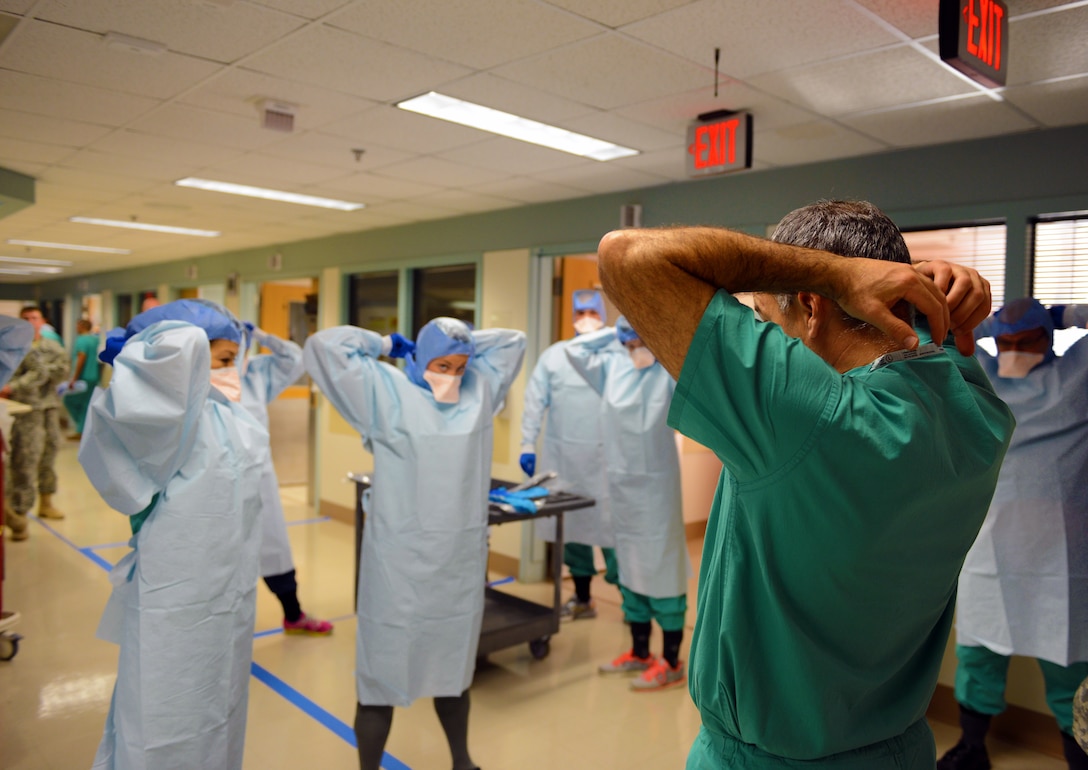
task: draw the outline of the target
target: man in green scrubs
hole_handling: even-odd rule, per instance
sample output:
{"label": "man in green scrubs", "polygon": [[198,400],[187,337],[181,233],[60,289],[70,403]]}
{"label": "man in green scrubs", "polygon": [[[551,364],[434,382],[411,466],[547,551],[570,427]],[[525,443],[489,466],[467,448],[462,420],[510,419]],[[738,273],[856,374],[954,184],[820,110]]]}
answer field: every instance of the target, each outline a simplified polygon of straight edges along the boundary
{"label": "man in green scrubs", "polygon": [[[599,250],[603,287],[677,382],[669,424],[715,451],[724,466],[708,523],[699,583],[697,620],[689,660],[690,691],[704,723],[688,759],[688,770],[728,768],[826,768],[860,770],[933,770],[936,750],[925,717],[951,625],[959,570],[985,516],[1013,426],[1012,416],[970,354],[975,348],[971,330],[990,313],[989,285],[972,269],[937,262],[914,266],[895,224],[869,203],[831,201],[796,210],[783,220],[770,241],[712,227],[617,231],[604,237]],[[761,319],[731,294],[752,290]],[[928,328],[938,341],[953,333],[956,347],[932,345]],[[911,303],[920,313],[916,330]]]}

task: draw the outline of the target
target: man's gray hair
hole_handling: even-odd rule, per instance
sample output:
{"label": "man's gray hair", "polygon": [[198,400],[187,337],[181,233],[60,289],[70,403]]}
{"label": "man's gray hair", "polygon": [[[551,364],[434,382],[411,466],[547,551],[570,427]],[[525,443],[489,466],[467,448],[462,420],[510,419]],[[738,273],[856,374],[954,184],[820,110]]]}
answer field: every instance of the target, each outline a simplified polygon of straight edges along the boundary
{"label": "man's gray hair", "polygon": [[[868,201],[825,200],[791,211],[779,223],[772,234],[771,241],[826,251],[846,257],[861,257],[910,264],[911,260],[908,248],[898,228],[886,214]],[[785,293],[774,295],[783,312],[787,312],[794,295]]]}

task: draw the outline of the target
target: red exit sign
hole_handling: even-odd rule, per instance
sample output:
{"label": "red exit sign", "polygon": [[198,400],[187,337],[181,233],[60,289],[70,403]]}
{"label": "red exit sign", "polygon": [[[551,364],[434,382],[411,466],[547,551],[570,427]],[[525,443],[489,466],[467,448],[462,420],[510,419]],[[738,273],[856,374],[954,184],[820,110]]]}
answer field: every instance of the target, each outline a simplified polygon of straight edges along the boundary
{"label": "red exit sign", "polygon": [[725,173],[750,168],[752,161],[752,114],[743,112],[721,111],[700,115],[697,121],[689,125],[687,133],[687,171],[690,178]]}
{"label": "red exit sign", "polygon": [[969,77],[989,87],[1005,86],[1008,60],[1008,7],[1002,0],[940,0],[939,13],[939,47],[941,59]]}

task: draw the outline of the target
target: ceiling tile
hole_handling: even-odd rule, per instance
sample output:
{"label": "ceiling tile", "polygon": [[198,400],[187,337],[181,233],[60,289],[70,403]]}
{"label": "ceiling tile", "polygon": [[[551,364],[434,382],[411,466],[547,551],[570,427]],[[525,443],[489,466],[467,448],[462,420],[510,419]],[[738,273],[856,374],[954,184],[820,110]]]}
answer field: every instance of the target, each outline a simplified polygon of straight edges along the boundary
{"label": "ceiling tile", "polygon": [[[23,154],[19,148],[28,144],[19,142],[12,149],[14,154],[8,156],[0,141],[0,167],[28,176],[38,178],[50,165],[45,162],[36,162],[29,157]],[[4,218],[0,214],[0,219]]]}
{"label": "ceiling tile", "polygon": [[440,207],[460,213],[474,213],[501,209],[521,205],[520,201],[508,198],[503,198],[462,190],[448,190],[437,194],[426,196],[416,199],[419,203]]}
{"label": "ceiling tile", "polygon": [[[411,157],[408,153],[369,143],[359,144],[344,137],[311,131],[290,136],[262,149],[262,154],[277,158],[326,166],[338,169],[345,174],[364,171],[405,160]],[[362,155],[357,159],[352,149],[363,149]]]}
{"label": "ceiling tile", "polygon": [[633,169],[587,160],[584,164],[574,167],[539,173],[532,176],[544,181],[567,185],[593,193],[605,193],[659,185],[667,181],[657,176]]}
{"label": "ceiling tile", "polygon": [[84,170],[76,168],[67,167],[62,164],[50,167],[40,178],[41,181],[72,189],[97,189],[116,194],[129,194],[146,189],[154,184],[145,178],[123,176],[118,174]]}
{"label": "ceiling tile", "polygon": [[483,183],[504,177],[508,174],[451,162],[435,157],[420,157],[415,159],[385,166],[377,173],[381,176],[442,187],[458,187]]}
{"label": "ceiling tile", "polygon": [[810,121],[817,116],[812,112],[793,105],[737,81],[728,81],[721,84],[717,98],[713,94],[713,89],[709,87],[620,108],[613,112],[685,137],[687,126],[701,114],[720,110],[749,111],[753,113],[757,131],[778,126]]}
{"label": "ceiling tile", "polygon": [[444,94],[538,121],[552,123],[590,112],[593,108],[581,103],[488,73],[479,73],[447,85],[441,89]]}
{"label": "ceiling tile", "polygon": [[254,4],[273,8],[308,19],[317,19],[338,9],[352,4],[352,0],[249,0]]}
{"label": "ceiling tile", "polygon": [[1088,23],[1088,5],[1075,8],[1009,22],[1009,55],[1007,85],[1012,86],[1058,77],[1088,73],[1088,45],[1083,32]]}
{"label": "ceiling tile", "polygon": [[278,45],[274,49],[257,55],[246,62],[246,68],[379,101],[388,101],[406,98],[468,74],[468,70],[460,66],[344,31],[327,27],[313,27],[305,30]]}
{"label": "ceiling tile", "polygon": [[412,182],[372,173],[358,173],[327,181],[322,186],[322,190],[339,191],[357,196],[362,196],[361,200],[369,205],[374,199],[391,200],[413,198],[441,191],[442,186]]}
{"label": "ceiling tile", "polygon": [[175,162],[203,166],[220,164],[241,154],[236,149],[188,141],[171,137],[134,131],[125,130],[115,132],[92,144],[90,149],[124,156],[130,158],[144,158],[152,160],[167,158]]}
{"label": "ceiling tile", "polygon": [[786,127],[764,132],[753,145],[755,159],[759,162],[779,166],[795,165],[880,152],[887,149],[886,145],[850,130],[825,121]]}
{"label": "ceiling tile", "polygon": [[218,68],[217,64],[171,52],[155,56],[130,53],[109,48],[99,35],[35,20],[19,31],[0,53],[0,67],[36,75],[161,99],[170,98],[213,74]]}
{"label": "ceiling tile", "polygon": [[323,127],[322,132],[348,138],[357,146],[366,147],[368,142],[414,154],[423,154],[439,152],[485,140],[495,135],[486,132],[384,105]]}
{"label": "ceiling tile", "polygon": [[269,156],[262,153],[253,152],[236,157],[228,161],[210,165],[203,173],[217,179],[245,184],[293,190],[299,185],[314,184],[343,175],[342,171],[330,167]]}
{"label": "ceiling tile", "polygon": [[571,14],[532,0],[444,0],[440,4],[430,0],[397,0],[397,2],[375,2],[359,4],[330,20],[330,24],[352,32],[476,69],[484,69],[528,56],[597,34],[600,28]]}
{"label": "ceiling tile", "polygon": [[505,174],[527,174],[574,165],[583,161],[580,157],[564,152],[503,137],[494,137],[471,145],[449,150],[436,155],[441,158],[456,163],[488,169]]}
{"label": "ceiling tile", "polygon": [[443,207],[419,203],[414,201],[397,201],[378,205],[368,210],[375,218],[384,217],[391,217],[402,222],[422,221],[452,217],[457,215],[456,211]]}
{"label": "ceiling tile", "polygon": [[809,64],[898,42],[898,38],[851,5],[841,0],[761,0],[757,2],[722,2],[718,0],[703,0],[624,28],[626,33],[683,57],[694,59],[711,71],[715,47],[721,49],[720,72],[734,78],[744,79],[753,75]]}
{"label": "ceiling tile", "polygon": [[904,2],[900,0],[855,0],[861,5],[872,11],[911,38],[915,39],[938,34],[939,0],[922,0],[911,2]]}
{"label": "ceiling tile", "polygon": [[614,34],[610,33],[538,56],[496,68],[495,72],[500,76],[600,108],[609,109],[696,88],[714,79],[712,74],[704,68],[673,55]]}
{"label": "ceiling tile", "polygon": [[687,152],[683,145],[641,154],[637,156],[618,159],[611,163],[673,181],[687,180]]}
{"label": "ceiling tile", "polygon": [[622,26],[672,9],[689,3],[694,0],[546,0],[549,4],[566,9],[571,12],[598,22],[614,29]]}
{"label": "ceiling tile", "polygon": [[1009,103],[1022,110],[1046,126],[1052,127],[1088,123],[1088,76],[1081,76],[1038,85],[1006,88],[1002,93]]}
{"label": "ceiling tile", "polygon": [[222,6],[212,6],[187,0],[47,0],[35,9],[36,18],[62,25],[101,34],[111,31],[164,44],[171,51],[225,63],[234,62],[255,51],[265,47],[304,24],[303,20],[275,10],[240,2]]}
{"label": "ceiling tile", "polygon": [[204,164],[195,164],[181,161],[168,155],[151,157],[143,156],[133,156],[100,151],[93,149],[86,149],[73,154],[63,160],[63,166],[93,174],[104,173],[159,181],[193,175]]}
{"label": "ceiling tile", "polygon": [[127,128],[133,131],[183,140],[244,150],[257,149],[281,140],[287,135],[282,132],[262,128],[256,110],[248,118],[174,103],[164,106],[129,124]]}
{"label": "ceiling tile", "polygon": [[[57,163],[73,153],[73,148],[59,145],[25,141],[9,137],[0,136],[0,159],[5,167],[16,170],[11,163],[21,161],[49,164]],[[23,170],[19,173],[28,173]]]}
{"label": "ceiling tile", "polygon": [[752,85],[793,104],[830,117],[973,92],[972,86],[959,78],[943,65],[910,48],[902,47],[756,77],[749,81]]}
{"label": "ceiling tile", "polygon": [[895,147],[915,146],[964,140],[1034,129],[1036,125],[1006,105],[980,94],[968,98],[928,105],[861,116],[841,118],[840,122],[866,135]]}
{"label": "ceiling tile", "polygon": [[296,106],[295,131],[312,129],[373,107],[375,102],[313,85],[296,82],[237,67],[225,72],[197,87],[180,98],[179,102],[222,112],[227,112],[249,118],[258,115],[258,102],[267,99],[285,102]]}
{"label": "ceiling tile", "polygon": [[680,130],[666,131],[637,121],[624,116],[602,111],[595,112],[563,121],[562,128],[585,134],[593,137],[641,151],[649,151],[679,144],[685,141],[686,132]]}
{"label": "ceiling tile", "polygon": [[0,0],[0,11],[4,11],[13,13],[23,15],[38,1],[36,0]]}
{"label": "ceiling tile", "polygon": [[64,120],[48,116],[4,109],[0,109],[0,137],[16,138],[22,136],[32,136],[41,143],[58,145],[74,148],[82,147],[109,134],[114,130],[109,127],[71,120]]}
{"label": "ceiling tile", "polygon": [[7,108],[69,120],[75,120],[109,126],[119,127],[160,104],[159,100],[122,93],[110,90],[60,81],[8,70],[0,70],[0,104]]}

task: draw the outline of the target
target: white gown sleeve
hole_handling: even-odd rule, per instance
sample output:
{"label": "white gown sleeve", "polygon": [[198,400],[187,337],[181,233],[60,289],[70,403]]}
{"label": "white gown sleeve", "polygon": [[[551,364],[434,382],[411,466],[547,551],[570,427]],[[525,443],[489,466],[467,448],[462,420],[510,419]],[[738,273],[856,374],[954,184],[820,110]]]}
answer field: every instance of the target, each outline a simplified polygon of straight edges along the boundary
{"label": "white gown sleeve", "polygon": [[568,358],[574,368],[596,393],[603,394],[609,371],[611,357],[615,353],[604,350],[616,339],[615,327],[606,327],[590,334],[578,336],[566,346],[565,351]]}
{"label": "white gown sleeve", "polygon": [[304,367],[323,394],[340,414],[362,437],[368,446],[377,425],[391,416],[381,414],[377,406],[377,388],[386,387],[393,393],[392,372],[404,377],[399,371],[378,361],[383,349],[383,338],[375,332],[351,326],[339,326],[317,332],[307,339],[303,353]]}
{"label": "white gown sleeve", "polygon": [[33,343],[34,330],[30,323],[23,320],[7,316],[0,316],[0,387],[8,381],[23,359]]}
{"label": "white gown sleeve", "polygon": [[472,334],[475,345],[475,354],[469,366],[479,376],[485,379],[491,391],[492,401],[496,415],[505,400],[509,388],[521,369],[527,343],[525,334],[521,331],[497,328],[473,331]]}
{"label": "white gown sleeve", "polygon": [[305,371],[303,360],[303,350],[296,343],[256,330],[255,339],[259,344],[270,349],[272,354],[262,354],[251,357],[248,362],[245,377],[253,385],[261,384],[259,388],[255,388],[266,405],[274,400],[288,387],[297,381]]}
{"label": "white gown sleeve", "polygon": [[191,452],[210,387],[210,348],[206,333],[198,327],[179,321],[162,321],[147,328],[129,340],[113,362],[114,371],[108,388],[97,391],[91,402],[78,458],[92,484],[111,507],[128,516],[141,512],[178,471]]}

